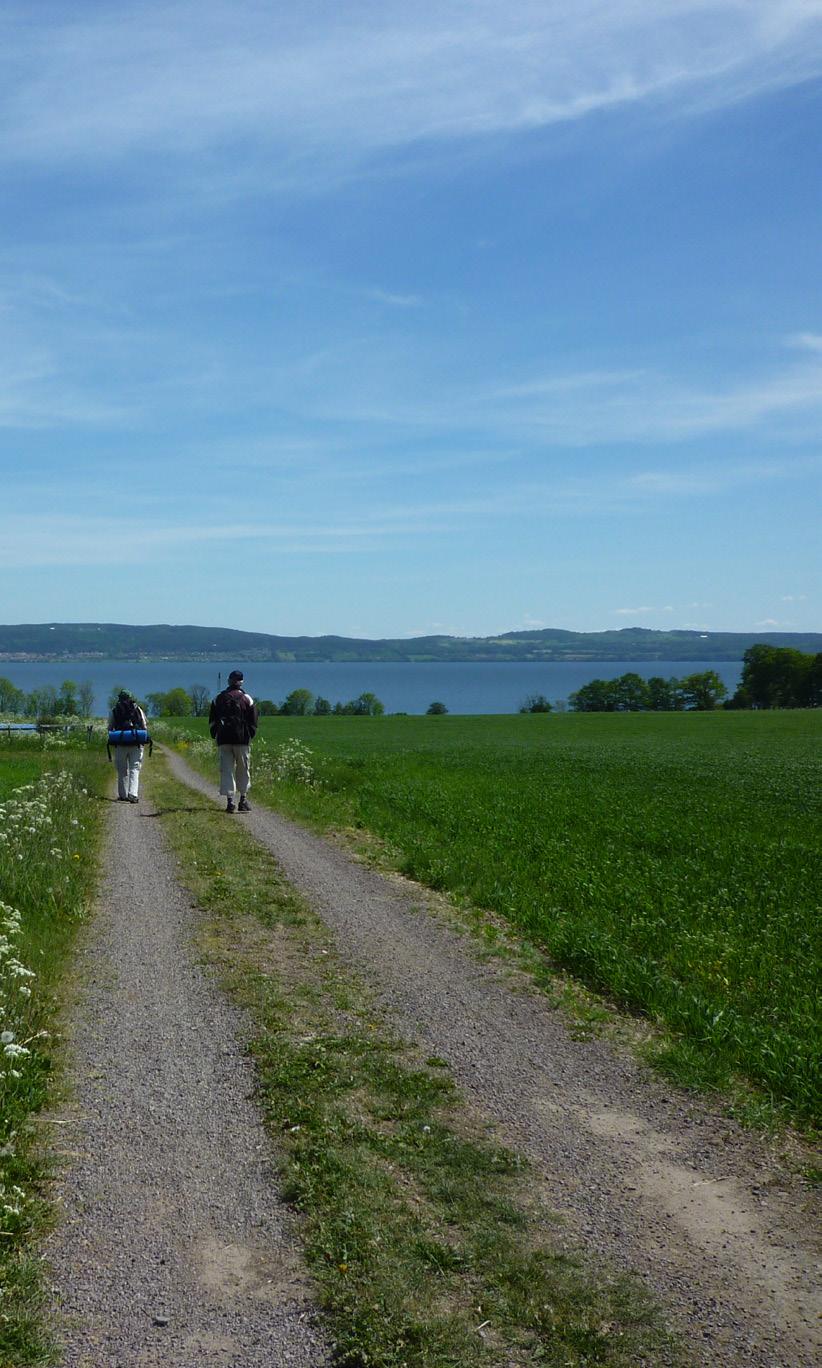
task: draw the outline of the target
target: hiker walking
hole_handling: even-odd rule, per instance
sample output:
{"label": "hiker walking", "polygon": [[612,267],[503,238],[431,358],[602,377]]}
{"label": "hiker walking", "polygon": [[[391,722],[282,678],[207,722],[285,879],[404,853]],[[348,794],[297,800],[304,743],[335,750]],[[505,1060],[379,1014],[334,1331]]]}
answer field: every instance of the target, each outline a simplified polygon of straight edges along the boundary
{"label": "hiker walking", "polygon": [[[216,696],[211,705],[209,717],[209,730],[217,744],[220,762],[220,794],[226,797],[226,813],[250,811],[246,795],[250,787],[250,743],[256,733],[258,722],[257,709],[253,699],[243,688],[244,676],[242,670],[233,670],[228,677],[228,686]],[[239,792],[238,810],[235,806],[235,795]]]}
{"label": "hiker walking", "polygon": [[109,716],[108,722],[109,734],[109,758],[113,747],[117,776],[118,800],[139,803],[139,780],[145,742],[149,742],[146,714],[127,690],[121,690]]}

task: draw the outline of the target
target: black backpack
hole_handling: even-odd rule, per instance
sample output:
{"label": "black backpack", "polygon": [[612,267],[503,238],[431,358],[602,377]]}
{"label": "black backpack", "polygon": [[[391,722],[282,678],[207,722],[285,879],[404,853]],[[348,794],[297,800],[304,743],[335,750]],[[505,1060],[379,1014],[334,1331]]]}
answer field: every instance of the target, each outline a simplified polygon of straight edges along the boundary
{"label": "black backpack", "polygon": [[140,727],[144,725],[137,706],[132,699],[118,700],[113,709],[113,723],[116,728],[133,727]]}
{"label": "black backpack", "polygon": [[238,739],[234,742],[239,745],[247,736],[247,719],[245,711],[238,697],[227,692],[220,696],[216,714],[218,730],[216,738],[219,744],[221,732]]}
{"label": "black backpack", "polygon": [[112,724],[108,731],[107,746],[107,756],[111,760],[111,747],[142,745],[148,744],[150,757],[153,753],[153,742],[137,704],[131,699],[122,700],[118,699],[112,711]]}

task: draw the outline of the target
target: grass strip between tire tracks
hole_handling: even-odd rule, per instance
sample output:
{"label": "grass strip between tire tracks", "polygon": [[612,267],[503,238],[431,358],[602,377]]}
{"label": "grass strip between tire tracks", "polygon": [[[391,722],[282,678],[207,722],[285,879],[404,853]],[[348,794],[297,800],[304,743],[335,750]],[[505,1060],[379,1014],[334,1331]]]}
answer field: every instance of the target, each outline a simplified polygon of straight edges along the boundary
{"label": "grass strip between tire tracks", "polygon": [[470,1116],[441,1060],[425,1058],[394,1035],[353,972],[340,965],[328,930],[283,879],[274,860],[239,824],[177,783],[164,769],[151,775],[151,789],[186,886],[208,916],[201,935],[205,954],[250,1016],[261,1106],[276,1143],[286,1195],[300,1212],[305,1251],[342,1365],[381,1368],[528,1368],[532,1365],[656,1365],[683,1361],[639,1280],[596,1268],[582,1250],[571,1248],[559,1224],[534,1195],[526,1164],[494,1141],[484,1124]]}

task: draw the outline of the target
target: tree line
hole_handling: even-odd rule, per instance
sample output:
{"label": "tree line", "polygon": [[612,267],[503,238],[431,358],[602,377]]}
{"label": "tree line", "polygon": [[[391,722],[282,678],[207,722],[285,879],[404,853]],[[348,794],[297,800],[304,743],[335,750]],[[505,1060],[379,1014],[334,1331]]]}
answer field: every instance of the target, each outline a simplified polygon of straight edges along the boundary
{"label": "tree line", "polygon": [[596,712],[713,710],[725,697],[728,689],[715,671],[710,670],[679,678],[666,679],[660,676],[645,679],[632,671],[611,680],[594,679],[569,696],[569,705],[576,712]]}
{"label": "tree line", "polygon": [[[656,676],[645,679],[632,671],[610,680],[594,679],[569,696],[569,707],[578,712],[652,711],[709,711],[721,706],[726,709],[808,708],[822,706],[822,653],[811,655],[794,649],[758,644],[745,651],[740,685],[731,698],[716,670],[697,672],[681,678]],[[521,711],[536,711],[541,709],[524,707]]]}
{"label": "tree line", "polygon": [[790,648],[779,648],[764,644],[756,644],[744,653],[744,666],[739,688],[725,706],[740,709],[805,708],[822,706],[822,653],[811,654]]}
{"label": "tree line", "polygon": [[8,679],[0,676],[0,715],[16,717],[35,717],[42,721],[71,717],[86,719],[92,717],[94,705],[94,687],[91,681],[76,682],[71,680],[64,681],[60,686],[46,685],[28,692],[21,690]]}
{"label": "tree line", "polygon": [[[373,692],[365,691],[350,701],[333,703],[303,687],[292,690],[280,704],[270,699],[257,699],[258,714],[262,716],[327,716],[334,715],[379,716],[384,714],[384,705]],[[205,686],[193,685],[188,689],[177,687],[165,692],[153,692],[146,695],[146,703],[152,717],[173,716],[208,716],[212,696]]]}

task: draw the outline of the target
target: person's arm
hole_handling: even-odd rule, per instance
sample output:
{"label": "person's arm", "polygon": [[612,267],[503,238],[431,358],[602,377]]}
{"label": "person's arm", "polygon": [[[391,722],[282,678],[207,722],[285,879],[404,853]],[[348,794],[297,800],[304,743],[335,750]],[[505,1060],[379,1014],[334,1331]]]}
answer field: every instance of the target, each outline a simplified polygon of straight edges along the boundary
{"label": "person's arm", "polygon": [[217,729],[216,699],[211,702],[209,714],[209,730],[212,738],[216,739]]}
{"label": "person's arm", "polygon": [[247,721],[250,741],[255,737],[258,727],[258,712],[256,704],[253,699],[249,696],[248,700],[247,715]]}

